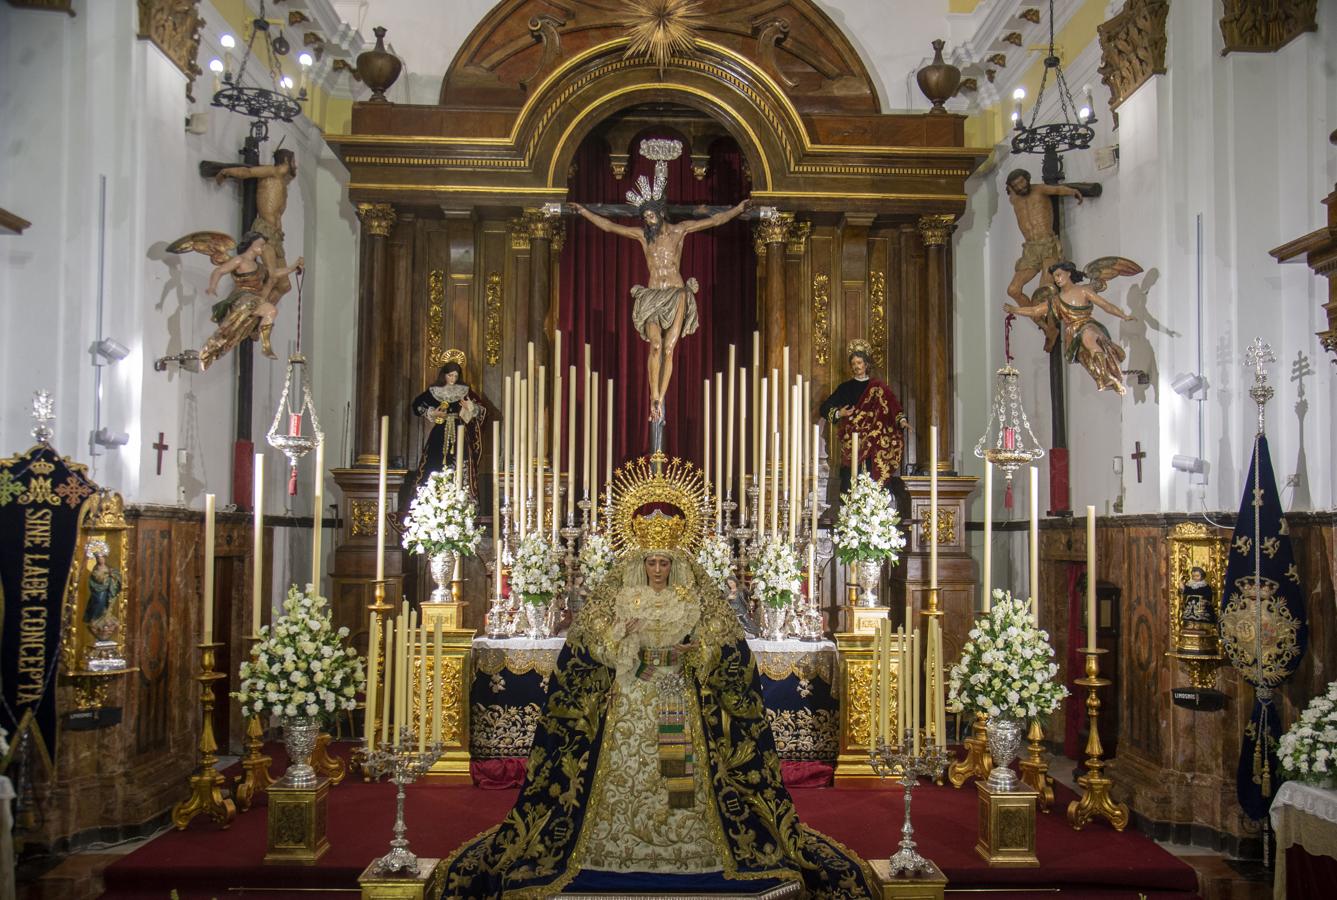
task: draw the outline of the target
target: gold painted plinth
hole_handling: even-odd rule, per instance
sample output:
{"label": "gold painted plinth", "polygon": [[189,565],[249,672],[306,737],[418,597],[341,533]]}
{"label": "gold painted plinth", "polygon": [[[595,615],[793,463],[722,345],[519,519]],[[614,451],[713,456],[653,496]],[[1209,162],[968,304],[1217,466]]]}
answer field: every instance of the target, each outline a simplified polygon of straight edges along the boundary
{"label": "gold painted plinth", "polygon": [[1036,823],[1037,793],[1030,789],[1005,792],[994,792],[984,779],[976,782],[979,795],[979,833],[975,851],[991,866],[1008,867],[1033,867],[1039,865],[1036,849]]}
{"label": "gold painted plinth", "polygon": [[971,778],[982,779],[987,777],[993,768],[993,761],[987,747],[987,716],[977,712],[972,727],[971,736],[964,739],[963,744],[966,750],[965,758],[952,764],[948,770],[948,780],[953,787],[960,788]]}
{"label": "gold painted plinth", "polygon": [[373,872],[376,861],[371,862],[358,879],[362,900],[427,900],[438,897],[442,892],[446,868],[438,858],[419,858],[417,874],[399,873],[380,875]]}
{"label": "gold painted plinth", "polygon": [[[881,786],[881,780],[872,769],[868,755],[873,717],[873,654],[874,634],[871,630],[864,632],[842,632],[834,635],[838,650],[839,732],[839,751],[834,777],[835,787],[873,788]],[[879,610],[885,618],[886,608]]]}
{"label": "gold painted plinth", "polygon": [[314,865],[330,847],[326,832],[330,782],[328,778],[320,778],[314,788],[293,788],[277,783],[268,788],[267,827],[267,851],[263,860],[265,864],[302,865]]}
{"label": "gold painted plinth", "polygon": [[464,610],[467,604],[463,602],[422,602],[420,606],[421,621],[427,632],[431,632],[436,622],[440,622],[443,631],[458,630],[462,629],[462,622]]}
{"label": "gold painted plinth", "polygon": [[869,861],[878,885],[878,897],[882,900],[944,900],[945,890],[948,880],[938,867],[930,861],[931,871],[927,873],[917,873],[913,875],[891,875],[890,870],[890,859],[875,859]]}
{"label": "gold painted plinth", "polygon": [[850,631],[860,634],[875,634],[881,621],[889,619],[890,608],[885,606],[869,607],[851,606],[846,612],[846,617],[850,624]]}

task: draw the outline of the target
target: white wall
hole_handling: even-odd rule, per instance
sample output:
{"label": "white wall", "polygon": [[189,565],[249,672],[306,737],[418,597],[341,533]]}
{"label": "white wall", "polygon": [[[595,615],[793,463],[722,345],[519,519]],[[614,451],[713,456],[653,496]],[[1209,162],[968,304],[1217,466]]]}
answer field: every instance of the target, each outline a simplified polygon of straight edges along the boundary
{"label": "white wall", "polygon": [[[240,190],[234,183],[219,187],[197,174],[199,160],[237,161],[247,121],[212,109],[208,134],[187,135],[183,126],[187,113],[209,109],[211,77],[196,79],[194,105],[185,99],[185,78],[152,43],[135,39],[137,12],[133,0],[75,2],[76,17],[0,7],[0,120],[5,123],[0,152],[0,205],[34,222],[23,235],[0,238],[0,448],[11,453],[29,446],[31,392],[45,387],[56,397],[55,447],[91,467],[93,479],[138,503],[202,505],[205,491],[218,493],[220,506],[230,501],[236,362],[228,356],[203,374],[152,371],[155,357],[200,346],[213,329],[206,287],[211,263],[199,253],[179,257],[162,252],[167,242],[196,229],[240,232]],[[321,275],[307,278],[303,297],[304,348],[325,381],[315,389],[323,424],[337,433],[343,418],[330,399],[350,396],[356,253],[354,219],[339,187],[342,167],[324,147],[319,132],[304,119],[290,126],[275,125],[261,155],[266,163],[280,141],[297,151],[299,169],[284,220],[288,258],[327,262]],[[298,497],[288,499],[279,473],[285,460],[263,443],[282,389],[286,357],[296,338],[296,290],[285,296],[272,337],[278,362],[256,354],[252,435],[268,457],[267,512],[310,515],[311,475],[304,464]],[[118,449],[90,448],[95,403],[92,346],[97,333],[100,182],[106,178],[103,332],[129,347],[130,356],[103,369],[101,422],[130,436],[130,443]],[[307,580],[310,532],[287,529],[276,532],[276,581]],[[201,48],[202,66],[215,54],[222,16],[206,2],[201,10],[210,27]],[[153,444],[161,431],[170,447],[159,476]],[[315,250],[320,220],[321,254]]]}
{"label": "white wall", "polygon": [[[1120,323],[1097,313],[1130,353],[1124,367],[1148,371],[1150,385],[1129,384],[1126,398],[1097,390],[1084,369],[1069,365],[1067,407],[1073,509],[1093,503],[1102,514],[1111,512],[1120,487],[1111,458],[1123,456],[1124,512],[1236,510],[1256,420],[1242,358],[1254,336],[1270,342],[1278,360],[1269,370],[1277,395],[1269,406],[1268,433],[1277,477],[1287,509],[1331,508],[1335,471],[1329,454],[1318,450],[1333,440],[1333,365],[1313,334],[1324,327],[1321,305],[1327,286],[1303,265],[1278,265],[1266,251],[1325,224],[1325,208],[1318,202],[1337,182],[1337,152],[1326,140],[1337,118],[1337,54],[1330,6],[1320,11],[1319,32],[1302,36],[1277,53],[1222,55],[1213,4],[1171,4],[1167,75],[1153,77],[1118,109],[1119,127],[1113,131],[1094,43],[1067,67],[1070,85],[1094,84],[1099,118],[1095,147],[1119,144],[1118,168],[1096,171],[1093,152],[1068,154],[1067,180],[1102,182],[1103,196],[1079,207],[1065,199],[1065,244],[1077,264],[1114,253],[1139,261],[1146,274],[1113,281],[1104,296],[1140,317],[1138,323]],[[968,473],[980,471],[968,449],[987,416],[968,390],[987,390],[993,369],[1002,364],[1002,305],[1022,240],[1002,187],[1006,172],[1020,165],[1039,179],[1038,157],[1013,158],[1001,149],[992,168],[973,180],[969,209],[956,238],[961,435]],[[1027,408],[1042,442],[1049,439],[1049,388],[1039,331],[1020,320],[1012,337]],[[1203,409],[1203,446],[1199,450],[1198,403],[1178,396],[1169,384],[1178,373],[1198,371],[1199,339],[1203,373],[1210,383]],[[1175,454],[1204,457],[1210,468],[1206,486],[1196,486],[1169,465]],[[1303,379],[1307,413],[1301,430],[1291,366],[1303,353],[1314,373]],[[1199,330],[1197,227],[1202,217],[1202,322]],[[1141,485],[1129,455],[1138,441],[1147,452]],[[982,355],[969,351],[979,333],[987,337]],[[1293,474],[1297,487],[1283,488]]]}

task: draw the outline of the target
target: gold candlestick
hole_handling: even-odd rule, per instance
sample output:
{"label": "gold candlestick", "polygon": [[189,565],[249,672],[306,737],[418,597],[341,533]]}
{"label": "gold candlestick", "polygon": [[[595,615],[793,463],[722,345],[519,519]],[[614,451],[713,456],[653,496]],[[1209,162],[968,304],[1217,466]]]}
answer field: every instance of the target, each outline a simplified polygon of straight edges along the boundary
{"label": "gold candlestick", "polygon": [[1043,745],[1045,734],[1043,727],[1038,718],[1031,720],[1027,737],[1028,743],[1026,756],[1019,762],[1020,780],[1037,792],[1039,809],[1044,812],[1050,812],[1054,801],[1053,778],[1047,774],[1048,768]]}
{"label": "gold candlestick", "polygon": [[[269,768],[273,758],[263,754],[264,730],[258,714],[253,714],[248,717],[244,743],[245,751],[241,761],[244,775],[237,777],[233,793],[238,812],[245,812],[251,807],[255,799],[277,780],[270,773]],[[251,655],[253,655],[255,646],[261,638],[257,635],[251,635],[244,638],[251,644]]]}
{"label": "gold candlestick", "polygon": [[1089,725],[1089,733],[1085,751],[1088,757],[1085,764],[1087,772],[1076,780],[1086,790],[1080,800],[1070,802],[1067,812],[1069,823],[1078,831],[1096,816],[1105,817],[1117,831],[1122,831],[1129,822],[1129,811],[1126,804],[1113,802],[1110,796],[1111,779],[1103,773],[1105,763],[1101,758],[1103,750],[1098,733],[1098,720],[1101,703],[1098,696],[1098,688],[1112,684],[1109,679],[1099,677],[1099,655],[1108,651],[1102,649],[1086,650],[1085,678],[1073,682],[1088,689],[1087,706]]}
{"label": "gold candlestick", "polygon": [[987,745],[987,716],[981,712],[976,712],[971,735],[963,740],[967,752],[965,758],[951,765],[948,771],[948,780],[955,787],[960,788],[971,778],[986,778],[994,766]]}
{"label": "gold candlestick", "polygon": [[232,799],[224,797],[222,789],[226,780],[216,769],[218,747],[213,730],[212,713],[214,706],[213,682],[224,678],[225,674],[214,671],[216,650],[223,644],[214,642],[203,642],[198,645],[201,655],[201,673],[195,678],[200,684],[200,700],[202,711],[202,719],[199,743],[200,768],[189,780],[191,792],[189,797],[172,808],[172,822],[178,830],[184,829],[196,815],[207,814],[225,829],[236,816],[236,807]]}

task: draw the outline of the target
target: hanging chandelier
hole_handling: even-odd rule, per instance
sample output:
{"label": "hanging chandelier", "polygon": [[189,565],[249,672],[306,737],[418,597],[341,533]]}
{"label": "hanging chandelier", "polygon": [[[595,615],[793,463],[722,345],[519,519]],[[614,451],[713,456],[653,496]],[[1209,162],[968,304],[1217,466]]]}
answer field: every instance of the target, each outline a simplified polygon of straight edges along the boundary
{"label": "hanging chandelier", "polygon": [[[1011,142],[1011,152],[1043,154],[1047,160],[1056,160],[1058,155],[1073,150],[1088,149],[1094,137],[1094,130],[1089,126],[1096,122],[1090,89],[1085,90],[1085,105],[1080,108],[1075,104],[1063,73],[1060,61],[1055,49],[1054,30],[1054,2],[1049,0],[1049,40],[1040,87],[1033,108],[1029,124],[1023,124],[1021,113],[1021,101],[1026,93],[1020,87],[1014,93],[1015,106],[1013,114],[1014,132]],[[1060,121],[1043,124],[1036,124],[1052,69],[1054,80],[1054,90],[1058,93]]]}
{"label": "hanging chandelier", "polygon": [[[230,51],[237,41],[230,35],[223,35],[224,59],[211,59],[210,68],[221,79],[210,104],[252,119],[251,135],[258,143],[267,140],[269,121],[289,123],[302,113],[301,103],[307,100],[306,71],[314,61],[310,53],[302,52],[298,59],[303,71],[302,82],[299,88],[290,76],[283,73],[280,60],[290,52],[291,46],[281,31],[281,21],[266,19],[264,0],[261,0],[259,13],[250,23],[250,33],[239,65],[234,71]],[[254,57],[257,61],[257,68],[264,67],[264,74],[253,76],[251,84],[245,83],[248,67]],[[259,60],[262,51],[266,60]],[[257,39],[261,46],[256,49]]]}
{"label": "hanging chandelier", "polygon": [[1044,456],[1044,450],[1034,435],[1022,404],[1019,389],[1019,372],[1009,364],[997,370],[989,418],[984,433],[976,444],[974,452],[977,457],[984,459],[1003,471],[1009,486],[1016,470],[1032,463]]}
{"label": "hanging chandelier", "polygon": [[[299,273],[297,281],[297,331],[295,352],[289,357],[283,388],[272,423],[266,435],[267,444],[284,454],[290,464],[288,487],[288,496],[295,496],[297,491],[297,465],[300,459],[323,443],[324,436],[317,417],[306,372],[307,360],[301,352],[301,325],[302,277]],[[309,416],[311,433],[304,433],[303,420]]]}

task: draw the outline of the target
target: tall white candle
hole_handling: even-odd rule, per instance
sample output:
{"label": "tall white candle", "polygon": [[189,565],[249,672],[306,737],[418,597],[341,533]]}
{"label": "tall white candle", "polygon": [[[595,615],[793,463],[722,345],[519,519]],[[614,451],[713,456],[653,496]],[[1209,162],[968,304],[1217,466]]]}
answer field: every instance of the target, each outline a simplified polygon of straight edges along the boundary
{"label": "tall white candle", "polygon": [[[785,387],[784,402],[781,413],[782,419],[777,419],[776,428],[783,434],[788,434],[791,420],[792,398],[792,384],[790,376],[790,346],[786,343],[782,349],[782,382]],[[788,466],[789,460],[787,454],[783,461]]]}
{"label": "tall white candle", "polygon": [[760,351],[760,335],[759,331],[754,330],[752,338],[752,353],[751,360],[752,376],[751,383],[754,394],[752,407],[758,412],[758,421],[751,431],[752,435],[751,449],[753,456],[752,466],[755,473],[762,471],[764,429],[760,423],[760,414],[764,404],[762,392],[762,385],[763,381]]}
{"label": "tall white candle", "polygon": [[507,501],[508,508],[514,511],[511,500],[514,496],[512,435],[514,415],[512,389],[512,380],[510,375],[504,376],[502,429],[502,458],[505,469],[503,474],[502,485]]}
{"label": "tall white candle", "polygon": [[991,575],[992,537],[992,462],[986,461],[984,485],[984,513],[982,577],[983,585],[983,611],[987,613],[991,610],[992,597]]}
{"label": "tall white candle", "polygon": [[591,456],[590,451],[592,436],[592,418],[590,414],[592,390],[591,373],[587,366],[584,379],[584,417],[583,438],[582,475],[582,488],[587,498],[591,496],[591,473],[590,466]]}
{"label": "tall white candle", "polygon": [[767,529],[768,509],[766,500],[767,480],[766,460],[770,450],[766,445],[768,441],[768,408],[767,395],[769,388],[769,379],[764,376],[760,378],[758,411],[759,425],[757,445],[759,449],[757,470],[754,475],[758,488],[757,522],[756,526],[761,538],[765,540]]}
{"label": "tall white candle", "polygon": [[860,449],[859,444],[859,433],[855,430],[851,435],[851,487],[857,482],[860,469],[859,454]]}
{"label": "tall white candle", "polygon": [[387,476],[388,456],[389,424],[388,416],[382,416],[381,420],[378,465],[377,522],[376,581],[384,581],[385,561],[385,544]]}
{"label": "tall white candle", "polygon": [[590,379],[591,401],[587,412],[590,422],[589,468],[591,480],[590,500],[591,504],[591,527],[597,527],[598,521],[599,474],[598,463],[599,431],[600,379],[599,373],[594,373]]}
{"label": "tall white candle", "polygon": [[388,741],[392,731],[394,714],[393,698],[396,684],[394,676],[396,667],[395,640],[394,641],[395,623],[394,619],[386,619],[385,624],[384,674],[384,697],[382,703],[383,710],[381,717],[381,743]]}
{"label": "tall white candle", "polygon": [[522,539],[528,534],[528,507],[529,489],[528,480],[529,474],[527,430],[528,396],[528,383],[522,375],[516,383],[517,430],[516,439],[517,509],[519,528],[519,534]]}
{"label": "tall white candle", "polygon": [[425,751],[429,728],[428,681],[427,661],[429,646],[426,636],[426,622],[420,619],[417,631],[416,662],[415,668],[418,681],[418,714],[417,719],[418,749],[420,753]]}
{"label": "tall white candle", "polygon": [[[263,509],[264,491],[264,457],[262,453],[256,453],[254,459],[252,554],[253,561],[252,572],[252,584],[251,633],[257,636],[263,623],[265,592],[263,587],[264,557],[263,549],[264,543]],[[209,577],[212,584],[212,571]]]}
{"label": "tall white candle", "polygon": [[818,477],[817,448],[820,437],[820,426],[814,423],[812,430],[810,451],[811,455],[810,480],[810,534],[812,541],[816,541],[818,522],[818,509],[817,486]]}
{"label": "tall white candle", "polygon": [[798,460],[798,452],[797,417],[793,412],[799,396],[799,392],[796,386],[791,386],[789,392],[789,406],[791,411],[788,419],[787,440],[789,449],[787,455],[785,478],[789,497],[788,502],[788,536],[791,547],[796,543],[797,525],[800,507],[796,477],[799,469]]}
{"label": "tall white candle", "polygon": [[780,538],[779,524],[780,466],[779,458],[781,451],[781,435],[777,430],[773,435],[773,448],[771,466],[772,475],[771,494],[771,510],[770,533],[776,537]]}
{"label": "tall white candle", "polygon": [[938,465],[938,426],[932,425],[930,429],[930,497],[929,512],[930,570],[930,589],[938,589]]}
{"label": "tall white candle", "polygon": [[725,416],[726,437],[724,464],[722,468],[725,493],[732,498],[733,492],[733,461],[734,435],[738,428],[738,424],[735,418],[735,381],[736,377],[735,368],[735,344],[730,344],[728,349],[727,392],[727,404]]}
{"label": "tall white candle", "polygon": [[562,481],[562,430],[563,379],[560,364],[554,367],[554,384],[553,399],[554,403],[552,439],[552,467],[553,471],[552,482],[553,487],[552,508],[551,538],[554,543],[558,540],[558,531],[560,526],[559,503],[560,488]]}
{"label": "tall white candle", "polygon": [[[323,530],[323,490],[324,468],[324,442],[323,438],[318,441],[315,454],[313,501],[313,540],[311,582],[316,595],[321,594],[321,562]],[[258,630],[258,622],[253,626]]]}
{"label": "tall white candle", "polygon": [[611,492],[614,466],[613,451],[615,379],[609,378],[607,383],[606,423],[605,442],[605,473],[604,486],[605,492]]}
{"label": "tall white candle", "polygon": [[464,481],[463,475],[465,463],[464,449],[465,431],[465,426],[459,423],[456,427],[456,436],[455,443],[456,455],[454,467],[455,471],[454,482],[456,487],[464,487]]}
{"label": "tall white candle", "polygon": [[494,544],[494,548],[500,548],[501,523],[500,518],[500,479],[499,466],[500,422],[495,419],[492,422],[491,458],[492,464],[492,495],[491,499],[492,529]]}
{"label": "tall white candle", "polygon": [[[207,644],[213,643],[215,544],[215,514],[216,494],[208,493],[205,497],[204,530],[203,539],[204,548],[203,571],[202,643]],[[264,561],[258,557],[253,563],[258,567],[262,567]],[[258,624],[256,628],[258,634]]]}
{"label": "tall white candle", "polygon": [[1039,583],[1039,557],[1038,466],[1032,465],[1030,475],[1030,521],[1028,551],[1029,549],[1029,574],[1033,621],[1038,625]]}
{"label": "tall white candle", "polygon": [[365,690],[365,702],[364,725],[366,744],[369,751],[374,748],[377,731],[376,727],[377,689],[380,678],[378,647],[380,640],[380,618],[378,613],[372,612],[370,616],[367,660],[364,669],[368,673]]}
{"label": "tall white candle", "polygon": [[714,413],[714,462],[713,466],[715,494],[715,525],[717,533],[722,528],[722,507],[724,488],[727,477],[727,471],[724,467],[723,456],[724,437],[723,400],[723,376],[717,374],[715,378]]}
{"label": "tall white candle", "polygon": [[702,410],[702,458],[701,467],[703,471],[703,479],[708,489],[711,487],[711,421],[710,416],[711,402],[710,379],[703,379]]}
{"label": "tall white candle", "polygon": [[1096,514],[1094,505],[1087,505],[1086,510],[1086,564],[1087,568],[1086,587],[1087,635],[1087,653],[1093,653],[1096,649],[1097,622],[1096,617]]}
{"label": "tall white candle", "polygon": [[540,365],[537,386],[537,427],[536,434],[537,450],[536,473],[536,501],[537,505],[536,522],[536,530],[543,531],[546,502],[545,498],[546,476],[547,419],[546,398],[546,366]]}
{"label": "tall white candle", "polygon": [[741,366],[738,373],[739,377],[739,392],[738,396],[740,411],[738,422],[740,439],[739,443],[737,495],[738,509],[738,524],[740,528],[746,527],[747,519],[747,494],[746,473],[747,459],[746,444],[744,437],[748,432],[741,426],[747,422],[748,397],[746,377],[746,370]]}
{"label": "tall white candle", "polygon": [[567,472],[567,492],[566,511],[568,519],[573,519],[576,499],[576,484],[575,480],[576,462],[576,405],[577,369],[575,365],[569,365],[568,370],[567,388],[568,396],[567,442],[566,460]]}

